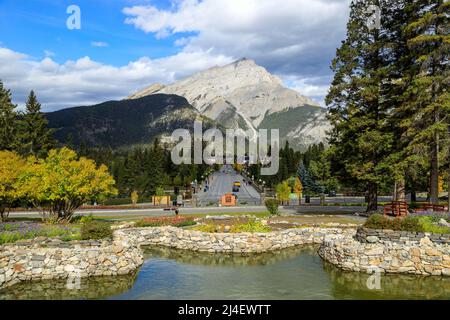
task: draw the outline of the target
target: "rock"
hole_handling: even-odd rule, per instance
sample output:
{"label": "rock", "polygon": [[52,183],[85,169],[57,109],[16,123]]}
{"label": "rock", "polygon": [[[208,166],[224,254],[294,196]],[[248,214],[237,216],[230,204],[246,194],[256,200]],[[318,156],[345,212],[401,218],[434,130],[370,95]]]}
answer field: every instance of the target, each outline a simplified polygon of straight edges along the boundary
{"label": "rock", "polygon": [[420,245],[423,246],[429,246],[433,244],[433,243],[428,236],[423,237],[420,241]]}
{"label": "rock", "polygon": [[382,246],[378,246],[378,247],[369,248],[365,253],[366,255],[371,256],[382,255],[384,251],[384,248]]}
{"label": "rock", "polygon": [[379,241],[379,238],[376,236],[369,236],[366,238],[367,242],[371,243],[375,243]]}
{"label": "rock", "polygon": [[68,272],[72,272],[75,271],[75,267],[72,265],[67,265],[64,267],[64,271]]}
{"label": "rock", "polygon": [[441,255],[441,253],[435,249],[431,248],[425,250],[425,254],[429,256],[437,256]]}
{"label": "rock", "polygon": [[450,228],[450,223],[443,219],[440,219],[438,223],[439,226],[442,226]]}

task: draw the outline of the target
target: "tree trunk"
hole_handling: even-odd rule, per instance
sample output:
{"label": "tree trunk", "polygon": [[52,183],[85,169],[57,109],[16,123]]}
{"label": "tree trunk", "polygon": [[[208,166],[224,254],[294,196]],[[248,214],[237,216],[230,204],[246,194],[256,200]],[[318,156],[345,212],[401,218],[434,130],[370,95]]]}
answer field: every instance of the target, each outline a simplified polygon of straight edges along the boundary
{"label": "tree trunk", "polygon": [[395,201],[397,201],[397,181],[394,182],[393,195],[392,200]]}
{"label": "tree trunk", "polygon": [[394,202],[395,201],[406,201],[405,188],[405,179],[403,178],[396,181],[395,196]]}
{"label": "tree trunk", "polygon": [[411,193],[411,202],[416,202],[417,200],[417,196],[416,191],[412,190]]}
{"label": "tree trunk", "polygon": [[432,147],[431,154],[431,167],[430,188],[430,198],[432,204],[439,204],[439,135],[437,132],[435,135],[435,140]]}
{"label": "tree trunk", "polygon": [[2,207],[4,206],[0,207],[0,221],[2,222],[6,222],[9,216],[9,213],[10,209],[6,207]]}
{"label": "tree trunk", "polygon": [[377,210],[378,208],[378,203],[377,205],[378,197],[378,186],[376,183],[370,182],[368,186],[368,199],[367,212],[372,212]]}

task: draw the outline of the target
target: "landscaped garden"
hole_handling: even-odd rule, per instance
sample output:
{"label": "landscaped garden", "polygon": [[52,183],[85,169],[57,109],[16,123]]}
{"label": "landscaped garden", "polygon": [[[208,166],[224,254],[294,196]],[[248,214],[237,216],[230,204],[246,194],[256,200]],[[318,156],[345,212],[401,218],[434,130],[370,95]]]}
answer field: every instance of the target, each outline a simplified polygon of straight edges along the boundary
{"label": "landscaped garden", "polygon": [[22,220],[16,221],[12,220],[7,222],[0,222],[0,245],[9,243],[13,243],[22,240],[29,240],[37,238],[45,239],[46,238],[58,239],[62,241],[85,240],[92,240],[107,239],[112,237],[111,223],[103,221],[94,221],[93,218],[84,217],[73,223],[67,224],[51,224],[36,220]]}

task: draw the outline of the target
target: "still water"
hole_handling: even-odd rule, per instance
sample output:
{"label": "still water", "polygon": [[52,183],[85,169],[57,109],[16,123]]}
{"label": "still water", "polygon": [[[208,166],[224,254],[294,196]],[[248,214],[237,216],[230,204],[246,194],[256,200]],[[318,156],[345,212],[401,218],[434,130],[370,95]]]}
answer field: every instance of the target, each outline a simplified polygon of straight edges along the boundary
{"label": "still water", "polygon": [[367,281],[369,275],[351,272],[343,272],[323,261],[316,253],[318,247],[304,247],[272,253],[246,256],[234,255],[194,253],[162,248],[147,248],[146,253],[146,261],[136,274],[128,276],[81,279],[81,288],[77,290],[68,290],[65,281],[46,281],[22,283],[0,292],[0,299],[201,299],[287,299],[291,300],[304,299],[450,299],[450,277],[432,277],[389,275],[381,275],[381,290],[368,290]]}

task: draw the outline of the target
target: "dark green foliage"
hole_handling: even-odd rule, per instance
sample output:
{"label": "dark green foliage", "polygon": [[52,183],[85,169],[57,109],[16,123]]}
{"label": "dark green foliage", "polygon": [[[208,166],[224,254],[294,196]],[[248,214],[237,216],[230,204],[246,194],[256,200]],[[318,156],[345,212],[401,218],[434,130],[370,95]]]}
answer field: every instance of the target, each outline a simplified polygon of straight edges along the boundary
{"label": "dark green foliage", "polygon": [[[156,94],[137,99],[131,100],[111,101],[96,105],[66,109],[46,114],[49,121],[49,127],[56,129],[54,137],[63,144],[68,143],[68,138],[71,137],[72,143],[78,147],[83,143],[89,147],[109,147],[115,149],[122,147],[126,148],[139,145],[151,145],[154,139],[161,134],[171,134],[173,130],[181,128],[192,129],[194,121],[199,114],[197,110],[189,104],[185,98],[174,95]],[[213,124],[211,119],[203,118],[205,127],[209,129]]]}
{"label": "dark green foliage", "polygon": [[113,233],[109,224],[104,222],[99,222],[91,221],[93,222],[88,222],[82,225],[81,230],[81,236],[82,240],[98,240],[112,238]]}
{"label": "dark green foliage", "polygon": [[151,146],[146,148],[136,147],[129,150],[116,150],[97,148],[87,148],[84,150],[79,150],[79,153],[88,157],[94,160],[99,164],[104,164],[108,167],[116,182],[116,186],[119,191],[120,200],[109,201],[102,204],[127,204],[131,203],[130,196],[133,191],[137,191],[140,195],[139,202],[149,202],[149,197],[155,194],[157,187],[172,187],[176,186],[183,189],[189,186],[194,180],[201,181],[202,177],[205,173],[209,166],[205,164],[199,165],[194,165],[184,164],[177,166],[172,163],[171,159],[170,150],[163,148],[156,139]]}
{"label": "dark green foliage", "polygon": [[382,22],[381,29],[368,27],[367,22],[371,15],[367,10],[372,5],[377,5],[383,10],[384,2],[369,0],[358,0],[351,3],[350,19],[347,26],[347,38],[338,49],[332,66],[335,76],[326,100],[329,110],[329,118],[333,127],[330,140],[335,168],[342,177],[347,176],[357,182],[366,184],[369,195],[368,211],[377,210],[377,196],[379,186],[387,175],[387,168],[383,160],[391,152],[393,140],[393,133],[387,128],[388,106],[383,97],[383,85],[386,81],[386,63],[384,53],[388,48],[384,34],[384,26]]}
{"label": "dark green foliage", "polygon": [[317,184],[317,183],[314,178],[309,171],[301,161],[299,168],[298,169],[297,175],[299,178],[302,184],[303,189],[303,193],[306,195],[310,195],[314,193],[319,194],[323,193],[324,191],[324,187]]}
{"label": "dark green foliage", "polygon": [[10,90],[4,88],[2,81],[0,79],[0,150],[17,151],[20,146],[20,136],[21,124],[19,118],[19,114],[16,110],[17,106],[12,103],[12,99]]}
{"label": "dark green foliage", "polygon": [[280,203],[279,200],[275,199],[268,199],[265,201],[265,205],[267,209],[271,215],[278,215],[279,213],[279,207]]}

